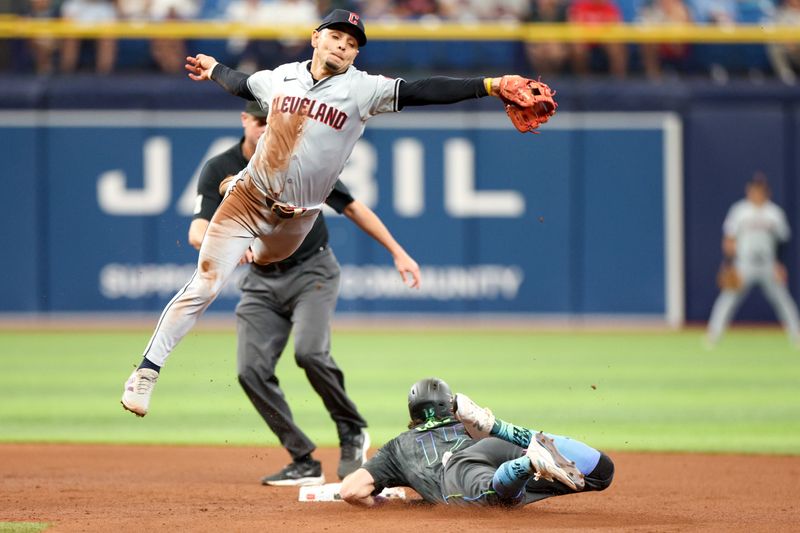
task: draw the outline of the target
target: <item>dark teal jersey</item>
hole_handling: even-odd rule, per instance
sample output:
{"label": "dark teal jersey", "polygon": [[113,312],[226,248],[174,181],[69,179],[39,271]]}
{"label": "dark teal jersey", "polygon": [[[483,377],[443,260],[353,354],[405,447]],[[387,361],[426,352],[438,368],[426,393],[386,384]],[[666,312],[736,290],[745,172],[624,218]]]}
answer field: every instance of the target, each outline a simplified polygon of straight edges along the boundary
{"label": "dark teal jersey", "polygon": [[386,487],[405,486],[410,487],[420,494],[424,500],[434,503],[440,503],[445,501],[442,491],[442,458],[446,452],[454,453],[469,447],[477,442],[469,437],[461,423],[453,419],[448,419],[441,421],[430,421],[414,428],[399,435],[384,445],[364,466],[374,479],[375,485],[375,495]]}

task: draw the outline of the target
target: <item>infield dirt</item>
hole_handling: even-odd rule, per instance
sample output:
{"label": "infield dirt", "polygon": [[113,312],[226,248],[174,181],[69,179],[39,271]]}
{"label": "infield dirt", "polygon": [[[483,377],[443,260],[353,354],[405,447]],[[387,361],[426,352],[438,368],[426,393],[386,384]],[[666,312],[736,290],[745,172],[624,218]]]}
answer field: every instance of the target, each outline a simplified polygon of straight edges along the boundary
{"label": "infield dirt", "polygon": [[[472,509],[393,502],[379,509],[358,509],[341,502],[299,503],[297,488],[261,487],[259,478],[280,468],[289,460],[286,452],[276,448],[25,444],[1,444],[0,449],[0,527],[3,522],[49,522],[48,532],[97,531],[282,531],[286,532],[387,531],[465,531],[585,530],[598,531],[737,531],[760,532],[797,531],[800,527],[800,457],[685,454],[609,453],[616,463],[616,479],[608,490],[549,499],[517,510]],[[321,449],[314,454],[323,461],[328,482],[336,481],[335,474],[338,449]]]}

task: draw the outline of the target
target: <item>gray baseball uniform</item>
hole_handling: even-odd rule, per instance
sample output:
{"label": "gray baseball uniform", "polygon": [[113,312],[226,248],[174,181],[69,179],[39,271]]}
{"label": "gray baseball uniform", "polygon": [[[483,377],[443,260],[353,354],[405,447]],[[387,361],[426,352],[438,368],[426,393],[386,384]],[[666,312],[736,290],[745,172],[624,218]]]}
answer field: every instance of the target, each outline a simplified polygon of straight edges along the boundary
{"label": "gray baseball uniform", "polygon": [[397,111],[397,92],[400,81],[364,73],[351,66],[346,72],[314,82],[307,67],[308,62],[283,65],[272,71],[261,71],[248,78],[248,87],[262,105],[270,104],[268,127],[246,169],[236,178],[210,222],[199,253],[197,270],[189,281],[167,305],[144,352],[146,359],[162,367],[172,350],[216,297],[249,246],[253,249],[255,263],[266,264],[282,260],[294,252],[311,229],[323,203],[332,189],[356,142],[363,133],[366,120],[380,113]]}
{"label": "gray baseball uniform", "polygon": [[247,82],[249,89],[263,108],[270,107],[269,128],[258,144],[271,145],[258,148],[247,169],[259,189],[273,198],[297,206],[317,206],[325,201],[358,139],[362,136],[367,120],[380,113],[397,111],[397,93],[400,80],[366,74],[352,66],[344,73],[315,82],[307,66],[309,62],[285,64],[272,71],[261,71],[249,77]]}
{"label": "gray baseball uniform", "polygon": [[[361,46],[367,44],[363,24],[356,13],[337,9],[325,18],[312,35],[314,54],[311,61],[287,64],[249,76],[219,64],[209,56],[188,57],[186,67],[195,81],[212,79],[232,94],[269,106],[268,128],[260,138],[249,164],[231,183],[221,204],[210,221],[200,247],[197,269],[189,281],[167,305],[145,350],[142,362],[126,382],[121,403],[128,410],[142,417],[147,413],[154,384],[169,355],[219,293],[247,249],[252,249],[254,262],[263,265],[278,262],[290,256],[300,245],[313,226],[321,207],[364,129],[366,121],[377,114],[400,110],[405,106],[448,104],[487,96],[497,83],[488,78],[462,78],[431,77],[410,83],[364,73],[351,65],[358,51],[351,37]],[[312,76],[312,64],[318,64],[317,79]]]}
{"label": "gray baseball uniform", "polygon": [[792,342],[800,342],[800,321],[795,303],[785,285],[777,279],[775,274],[777,245],[790,239],[790,229],[783,210],[777,205],[769,201],[759,206],[746,198],[735,203],[730,209],[723,224],[724,236],[736,239],[736,251],[735,266],[742,281],[742,288],[738,290],[723,290],[715,301],[709,322],[708,338],[712,343],[719,340],[738,307],[746,296],[753,285],[759,285],[778,316]]}

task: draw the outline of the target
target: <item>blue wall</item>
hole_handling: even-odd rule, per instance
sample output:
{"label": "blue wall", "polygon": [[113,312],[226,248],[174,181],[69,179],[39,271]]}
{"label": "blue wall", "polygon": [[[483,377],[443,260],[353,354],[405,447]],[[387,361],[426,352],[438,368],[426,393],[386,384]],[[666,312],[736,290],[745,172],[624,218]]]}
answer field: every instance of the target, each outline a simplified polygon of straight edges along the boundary
{"label": "blue wall", "polygon": [[[688,321],[705,321],[716,293],[714,279],[720,256],[721,222],[729,205],[742,195],[744,183],[757,168],[771,178],[775,200],[786,208],[793,229],[800,232],[800,187],[795,186],[800,166],[800,97],[795,90],[769,85],[716,87],[703,84],[594,84],[563,81],[557,85],[561,113],[536,136],[521,136],[508,127],[495,102],[484,100],[415,115],[406,110],[391,129],[396,117],[381,118],[368,126],[362,149],[346,172],[355,177],[354,193],[368,201],[428,273],[427,292],[414,296],[385,280],[394,274],[387,253],[342,218],[329,218],[332,244],[346,272],[340,311],[504,312],[578,315],[591,314],[662,316],[666,310],[665,290],[664,131],[656,127],[637,128],[634,118],[651,111],[677,113],[683,128],[685,311]],[[0,280],[0,311],[45,311],[159,310],[190,270],[197,253],[185,243],[189,216],[177,208],[182,194],[215,140],[240,134],[236,114],[241,104],[212,85],[160,78],[107,79],[81,78],[46,80],[19,77],[0,86],[0,141],[6,161],[3,182],[14,190],[0,226],[0,246],[7,251]],[[469,165],[475,176],[474,191],[500,191],[524,202],[524,210],[513,217],[455,215],[446,209],[446,147],[454,141],[474,152]],[[163,162],[170,189],[164,206],[151,214],[109,213],[100,204],[97,185],[108,172],[123,171],[129,191],[144,187],[146,145],[154,150],[149,157],[169,157]],[[393,170],[398,144],[411,138],[423,152],[424,202],[422,213],[409,216],[397,209]],[[771,320],[774,316],[760,295],[753,295],[738,315],[745,320]],[[789,247],[791,289],[798,290],[797,246]],[[231,309],[236,300],[232,291],[211,309]],[[600,126],[587,126],[586,117],[602,118]],[[375,155],[373,170],[358,169]],[[203,114],[210,109],[228,112]]]}

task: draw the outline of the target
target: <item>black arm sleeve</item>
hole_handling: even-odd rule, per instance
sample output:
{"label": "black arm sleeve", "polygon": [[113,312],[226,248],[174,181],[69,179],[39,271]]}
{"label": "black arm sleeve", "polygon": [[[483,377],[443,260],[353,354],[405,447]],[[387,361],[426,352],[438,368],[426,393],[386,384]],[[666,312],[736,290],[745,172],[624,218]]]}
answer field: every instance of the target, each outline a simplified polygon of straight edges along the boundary
{"label": "black arm sleeve", "polygon": [[232,69],[220,63],[218,63],[214,68],[211,75],[211,79],[216,82],[231,94],[249,100],[255,101],[256,99],[248,87],[247,82],[249,75]]}
{"label": "black arm sleeve", "polygon": [[345,184],[338,178],[331,192],[325,201],[325,203],[335,210],[337,213],[342,214],[346,207],[354,201],[354,199]]}
{"label": "black arm sleeve", "polygon": [[433,77],[411,82],[400,81],[398,100],[398,109],[407,106],[418,106],[434,104],[448,104],[470,99],[488,96],[484,83],[484,78],[464,78]]}

